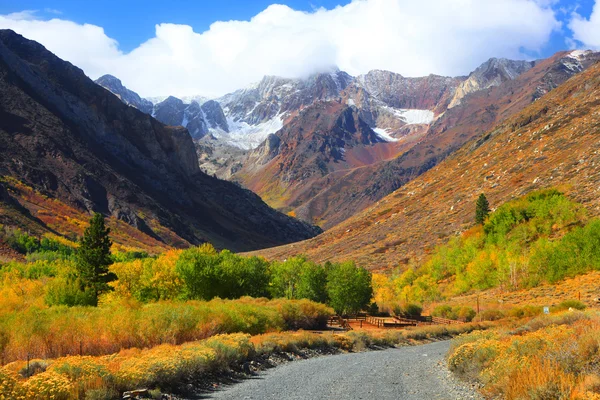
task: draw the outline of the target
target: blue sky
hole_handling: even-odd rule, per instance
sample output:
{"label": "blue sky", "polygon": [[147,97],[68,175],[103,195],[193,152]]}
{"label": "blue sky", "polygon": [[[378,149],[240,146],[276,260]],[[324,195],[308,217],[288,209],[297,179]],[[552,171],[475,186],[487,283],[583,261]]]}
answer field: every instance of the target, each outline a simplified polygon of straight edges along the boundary
{"label": "blue sky", "polygon": [[557,51],[579,48],[600,49],[600,4],[595,9],[596,0],[281,0],[274,5],[272,0],[223,0],[219,1],[191,0],[168,1],[115,0],[93,1],[71,0],[1,0],[0,5],[0,28],[10,28],[29,38],[40,42],[60,57],[78,65],[93,79],[107,72],[121,78],[126,85],[146,96],[174,94],[217,96],[252,83],[266,74],[299,77],[337,67],[356,75],[372,69],[387,69],[408,76],[419,76],[431,73],[443,75],[466,75],[489,57],[532,59],[548,57]]}
{"label": "blue sky", "polygon": [[[105,0],[101,1],[71,0],[52,1],[36,0],[3,0],[0,4],[0,14],[6,14],[28,10],[40,10],[40,14],[48,18],[62,18],[81,23],[88,23],[104,27],[107,35],[117,39],[123,51],[130,51],[154,35],[154,28],[156,24],[165,22],[190,25],[197,32],[204,32],[214,21],[247,20],[275,2],[271,0],[181,0],[169,1],[137,0]],[[307,0],[281,1],[275,3],[285,4],[297,10],[310,11],[317,7],[333,8],[338,5],[345,5],[350,1],[332,0]]]}

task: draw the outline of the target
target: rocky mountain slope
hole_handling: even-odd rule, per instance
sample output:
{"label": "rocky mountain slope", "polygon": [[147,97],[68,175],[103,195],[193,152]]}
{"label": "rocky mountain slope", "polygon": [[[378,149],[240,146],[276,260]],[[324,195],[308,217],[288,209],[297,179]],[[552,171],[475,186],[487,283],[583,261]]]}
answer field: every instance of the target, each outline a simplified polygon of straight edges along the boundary
{"label": "rocky mountain slope", "polygon": [[392,159],[337,173],[331,180],[332,184],[293,211],[301,219],[317,222],[323,227],[328,228],[352,216],[433,167],[472,138],[484,132],[500,122],[519,112],[532,102],[586,68],[600,58],[600,53],[570,53],[562,52],[548,59],[537,62],[535,66],[512,80],[505,81],[499,85],[468,94],[459,105],[447,110],[432,123],[423,134],[414,139],[413,143],[407,144],[400,155]]}
{"label": "rocky mountain slope", "polygon": [[372,163],[395,154],[399,151],[397,143],[384,140],[372,130],[366,122],[361,119],[357,109],[339,101],[318,102],[299,111],[298,115],[256,149],[250,152],[243,167],[234,175],[234,179],[239,180],[247,187],[259,194],[269,203],[285,211],[295,208],[313,197],[321,190],[330,184],[330,174]]}
{"label": "rocky mountain slope", "polygon": [[535,66],[536,62],[532,61],[514,60],[491,58],[471,73],[467,79],[462,82],[457,88],[453,97],[448,106],[448,109],[460,104],[462,98],[470,93],[496,86],[498,86],[507,81],[513,80],[523,73]]}
{"label": "rocky mountain slope", "polygon": [[[547,61],[544,68],[536,70],[537,65],[525,74],[534,74],[540,78],[530,82],[530,88],[521,92],[521,97],[513,98],[512,104],[518,100],[530,102],[532,94],[537,100],[492,129],[477,135],[443,162],[362,212],[311,240],[272,249],[258,253],[269,258],[285,258],[293,254],[305,254],[317,261],[353,259],[372,269],[387,269],[408,263],[411,259],[419,261],[435,246],[471,226],[474,222],[475,200],[481,192],[485,193],[493,207],[535,189],[557,186],[585,206],[595,216],[600,215],[598,184],[600,177],[600,143],[597,138],[600,131],[600,64],[594,62],[594,54],[562,53]],[[588,69],[572,77],[557,88],[539,98],[537,94],[546,91],[563,78],[593,63]],[[524,83],[515,81],[514,91],[522,87]],[[499,102],[497,113],[508,104]],[[466,96],[459,107],[466,107]]]}
{"label": "rocky mountain slope", "polygon": [[228,124],[222,109],[218,103],[213,100],[209,100],[201,104],[194,100],[188,104],[177,98],[171,96],[163,101],[154,105],[152,115],[160,121],[168,125],[175,126],[183,126],[187,128],[193,139],[201,139],[211,132],[221,132],[225,133],[229,132]]}
{"label": "rocky mountain slope", "polygon": [[[306,81],[294,81],[271,78],[265,79],[254,91],[254,100],[240,101],[249,96],[243,91],[236,95],[237,104],[246,105],[237,115],[247,117],[249,122],[260,122],[267,118],[286,119],[281,129],[240,161],[232,178],[257,193],[271,205],[284,211],[299,215],[304,220],[330,227],[344,218],[339,214],[326,221],[322,214],[327,211],[327,205],[308,213],[303,211],[303,206],[334,185],[339,175],[355,169],[393,158],[407,150],[421,138],[435,118],[435,114],[445,110],[462,78],[435,77],[405,78],[398,74],[384,71],[373,71],[369,74],[352,79],[345,73],[320,74]],[[263,98],[256,93],[271,93],[274,99],[272,108],[266,107],[255,99]],[[257,108],[275,110],[272,114],[253,114]],[[226,113],[231,109],[226,105]]]}
{"label": "rocky mountain slope", "polygon": [[[235,250],[247,250],[305,239],[318,233],[316,228],[279,213],[268,207],[258,196],[231,183],[210,177],[200,171],[192,138],[184,127],[166,126],[134,107],[129,107],[110,92],[93,83],[76,67],[59,59],[40,45],[8,30],[1,30],[0,35],[0,172],[4,183],[3,203],[26,209],[42,230],[58,229],[59,223],[50,225],[35,204],[23,200],[28,194],[18,196],[18,192],[29,191],[48,203],[47,198],[85,212],[98,211],[134,226],[146,236],[171,244],[200,243],[206,241]],[[2,213],[10,222],[13,212]]]}

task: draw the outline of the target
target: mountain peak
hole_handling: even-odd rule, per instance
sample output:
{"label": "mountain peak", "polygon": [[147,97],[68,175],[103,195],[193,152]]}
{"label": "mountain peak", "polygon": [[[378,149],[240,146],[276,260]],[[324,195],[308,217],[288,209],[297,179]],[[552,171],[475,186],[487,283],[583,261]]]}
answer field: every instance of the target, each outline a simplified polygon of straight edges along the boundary
{"label": "mountain peak", "polygon": [[[506,80],[511,80],[530,69],[535,65],[535,61],[517,60],[513,60],[505,58],[495,58],[495,57],[488,60],[482,64],[470,74],[470,77],[477,76],[477,79],[491,81],[497,77]],[[496,87],[499,82],[494,82]]]}
{"label": "mountain peak", "polygon": [[101,85],[102,86],[109,85],[117,87],[124,87],[122,84],[121,80],[110,74],[105,74],[99,78],[95,81],[96,83]]}
{"label": "mountain peak", "polygon": [[447,108],[452,108],[460,104],[465,96],[471,93],[490,88],[499,86],[504,82],[514,80],[520,75],[528,71],[536,65],[536,61],[517,60],[513,60],[505,58],[498,58],[492,57],[475,69],[461,84],[456,90],[455,95]]}
{"label": "mountain peak", "polygon": [[125,103],[136,108],[145,113],[150,114],[152,111],[152,103],[149,101],[140,97],[137,93],[127,88],[122,84],[121,80],[110,74],[106,74],[94,81],[94,82],[108,90],[121,99]]}

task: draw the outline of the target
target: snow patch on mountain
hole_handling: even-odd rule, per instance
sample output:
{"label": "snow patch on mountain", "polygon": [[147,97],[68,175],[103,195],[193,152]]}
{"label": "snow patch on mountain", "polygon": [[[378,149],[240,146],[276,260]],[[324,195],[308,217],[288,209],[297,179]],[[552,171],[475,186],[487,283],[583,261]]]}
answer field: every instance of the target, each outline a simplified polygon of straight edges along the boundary
{"label": "snow patch on mountain", "polygon": [[577,58],[571,57],[567,57],[562,60],[562,64],[567,68],[573,72],[576,73],[582,72],[583,68],[581,64]]}
{"label": "snow patch on mountain", "polygon": [[211,130],[213,136],[223,142],[244,150],[248,150],[256,148],[266,139],[269,134],[277,133],[283,126],[283,121],[280,114],[261,124],[251,125],[243,121],[235,121],[232,117],[227,117],[227,122],[230,129],[229,133],[219,129]]}
{"label": "snow patch on mountain", "polygon": [[373,128],[373,131],[382,139],[388,142],[395,142],[400,140],[389,135],[387,129],[379,128]]}
{"label": "snow patch on mountain", "polygon": [[593,52],[590,50],[574,50],[568,54],[568,56],[577,60],[581,60],[591,53]]}
{"label": "snow patch on mountain", "polygon": [[171,96],[155,96],[151,97],[146,97],[145,99],[149,101],[153,104],[155,105],[160,103],[167,99],[167,98]]}
{"label": "snow patch on mountain", "polygon": [[185,104],[191,104],[192,102],[196,102],[200,105],[202,105],[211,99],[208,98],[203,96],[195,95],[193,96],[185,96],[181,97],[181,99],[184,103]]}
{"label": "snow patch on mountain", "polygon": [[396,116],[404,121],[407,125],[420,124],[430,124],[434,119],[434,115],[433,111],[428,110],[414,109],[399,109],[387,106],[384,108],[389,111]]}

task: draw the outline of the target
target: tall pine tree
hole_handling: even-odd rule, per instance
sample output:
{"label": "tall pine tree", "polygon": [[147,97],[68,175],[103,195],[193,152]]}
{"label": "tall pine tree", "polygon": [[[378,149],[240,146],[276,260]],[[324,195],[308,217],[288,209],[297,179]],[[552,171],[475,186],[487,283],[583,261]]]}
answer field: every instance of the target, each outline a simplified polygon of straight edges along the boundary
{"label": "tall pine tree", "polygon": [[93,305],[97,305],[99,295],[113,289],[107,284],[116,279],[116,275],[109,271],[108,267],[112,264],[110,249],[112,243],[109,237],[110,229],[105,226],[104,217],[99,213],[95,213],[90,221],[90,225],[85,231],[76,254],[76,266],[79,280],[83,290],[90,293],[93,300]]}
{"label": "tall pine tree", "polygon": [[475,218],[476,224],[483,225],[487,216],[489,215],[490,211],[489,207],[489,203],[485,195],[481,193],[476,203],[476,209]]}

